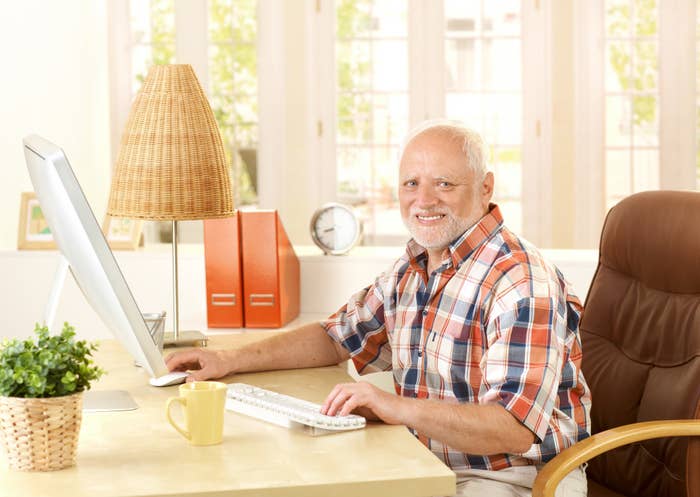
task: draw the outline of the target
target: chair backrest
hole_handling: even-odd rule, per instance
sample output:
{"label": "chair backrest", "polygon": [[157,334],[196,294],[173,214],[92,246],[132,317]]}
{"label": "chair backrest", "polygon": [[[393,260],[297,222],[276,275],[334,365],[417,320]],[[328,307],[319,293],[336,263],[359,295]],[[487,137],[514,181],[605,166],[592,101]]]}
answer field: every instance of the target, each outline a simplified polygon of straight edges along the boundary
{"label": "chair backrest", "polygon": [[[599,263],[588,294],[581,324],[581,334],[584,354],[582,368],[592,393],[592,428],[594,433],[629,423],[663,419],[700,418],[700,192],[655,191],[635,194],[618,203],[608,214],[601,237]],[[700,496],[700,440],[685,438],[651,440],[617,449],[592,460],[588,468],[589,479],[620,494],[637,497]]]}

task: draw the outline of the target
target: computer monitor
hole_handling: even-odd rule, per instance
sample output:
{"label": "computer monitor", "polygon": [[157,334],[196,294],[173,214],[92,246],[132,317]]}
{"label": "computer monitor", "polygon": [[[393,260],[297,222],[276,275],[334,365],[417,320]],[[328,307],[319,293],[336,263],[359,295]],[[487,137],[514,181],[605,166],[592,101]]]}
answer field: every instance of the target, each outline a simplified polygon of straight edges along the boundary
{"label": "computer monitor", "polygon": [[23,139],[25,158],[33,187],[58,248],[67,261],[74,278],[89,303],[112,333],[152,378],[160,377],[168,373],[162,354],[149,333],[147,325],[81,188],[62,149],[54,144],[36,135],[31,135]]}

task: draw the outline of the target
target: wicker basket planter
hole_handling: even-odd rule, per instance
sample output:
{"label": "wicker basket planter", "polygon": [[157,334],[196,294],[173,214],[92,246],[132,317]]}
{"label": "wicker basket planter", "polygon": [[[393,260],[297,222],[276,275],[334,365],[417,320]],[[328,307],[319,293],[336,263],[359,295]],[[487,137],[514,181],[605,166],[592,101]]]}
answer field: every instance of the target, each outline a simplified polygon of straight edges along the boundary
{"label": "wicker basket planter", "polygon": [[75,465],[78,439],[82,416],[82,392],[75,394],[49,398],[32,398],[0,397],[0,441],[6,454],[10,469],[29,471],[49,471],[61,469]]}

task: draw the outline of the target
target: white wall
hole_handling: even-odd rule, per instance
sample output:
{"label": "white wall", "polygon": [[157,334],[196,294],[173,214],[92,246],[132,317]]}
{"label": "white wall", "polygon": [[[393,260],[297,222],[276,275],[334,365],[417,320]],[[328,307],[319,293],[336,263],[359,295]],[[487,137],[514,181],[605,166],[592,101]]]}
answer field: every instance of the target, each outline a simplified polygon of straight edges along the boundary
{"label": "white wall", "polygon": [[107,20],[104,0],[24,0],[20,1],[0,0],[0,119],[0,151],[2,174],[0,192],[0,248],[16,248],[20,197],[21,191],[32,191],[22,152],[22,138],[31,133],[37,133],[63,147],[99,220],[105,212],[109,186],[110,163],[109,122],[109,85],[107,69]]}
{"label": "white wall", "polygon": [[[401,247],[356,247],[348,256],[323,256],[320,250],[311,246],[295,246],[301,268],[301,315],[297,323],[321,319],[338,309],[352,294],[368,285],[404,251]],[[29,336],[36,322],[42,321],[58,258],[57,251],[32,251],[0,250],[0,315],[2,319],[0,338]],[[167,314],[166,329],[172,329],[171,254],[169,245],[151,245],[136,251],[115,251],[115,256],[138,305],[142,312],[157,312],[165,310]],[[179,256],[179,281],[180,329],[206,330],[206,296],[203,245],[181,244]],[[54,323],[59,326],[66,320],[75,326],[80,337],[93,339],[110,337],[109,332],[87,302],[69,274],[59,302]],[[544,250],[543,254],[562,271],[583,302],[597,264],[597,250]]]}

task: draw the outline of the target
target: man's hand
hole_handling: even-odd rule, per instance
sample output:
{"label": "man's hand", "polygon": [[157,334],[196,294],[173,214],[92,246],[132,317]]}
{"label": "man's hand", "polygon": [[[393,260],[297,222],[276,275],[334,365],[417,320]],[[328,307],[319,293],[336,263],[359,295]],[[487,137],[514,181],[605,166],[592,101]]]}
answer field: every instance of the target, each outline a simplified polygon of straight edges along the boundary
{"label": "man's hand", "polygon": [[337,384],[326,399],[320,413],[332,416],[337,415],[346,416],[353,412],[360,414],[366,417],[378,419],[388,424],[404,424],[399,416],[402,398],[384,391],[369,383],[363,382]]}
{"label": "man's hand", "polygon": [[165,359],[167,367],[171,371],[192,371],[186,381],[197,381],[220,378],[229,374],[230,370],[224,351],[220,351],[203,349],[194,349],[186,351],[172,353]]}

